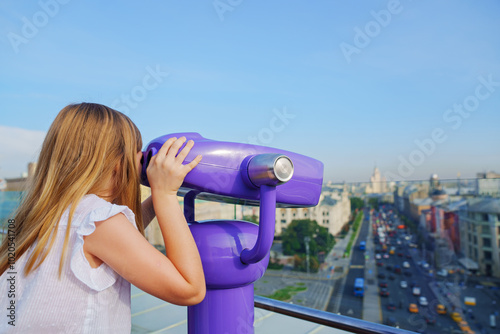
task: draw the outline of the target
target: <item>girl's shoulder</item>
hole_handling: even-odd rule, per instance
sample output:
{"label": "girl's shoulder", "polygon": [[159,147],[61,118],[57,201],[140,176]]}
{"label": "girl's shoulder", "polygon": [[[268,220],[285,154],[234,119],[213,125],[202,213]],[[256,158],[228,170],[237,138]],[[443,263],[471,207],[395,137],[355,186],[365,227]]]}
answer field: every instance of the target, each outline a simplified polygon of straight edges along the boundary
{"label": "girl's shoulder", "polygon": [[[103,221],[122,212],[129,221],[135,225],[135,215],[127,206],[114,204],[107,201],[94,194],[89,194],[84,196],[78,205],[73,215],[71,227],[77,227],[88,222],[92,222]],[[68,220],[70,210],[68,208],[64,213],[60,223],[62,225],[66,225]]]}
{"label": "girl's shoulder", "polygon": [[115,283],[119,276],[111,267],[104,263],[95,269],[91,267],[86,257],[84,249],[85,237],[91,235],[96,229],[96,222],[104,221],[118,214],[123,214],[130,223],[137,229],[134,213],[126,206],[113,204],[95,195],[85,195],[80,202],[74,214],[71,225],[71,229],[75,236],[70,263],[71,270],[78,279],[94,291],[102,291]]}

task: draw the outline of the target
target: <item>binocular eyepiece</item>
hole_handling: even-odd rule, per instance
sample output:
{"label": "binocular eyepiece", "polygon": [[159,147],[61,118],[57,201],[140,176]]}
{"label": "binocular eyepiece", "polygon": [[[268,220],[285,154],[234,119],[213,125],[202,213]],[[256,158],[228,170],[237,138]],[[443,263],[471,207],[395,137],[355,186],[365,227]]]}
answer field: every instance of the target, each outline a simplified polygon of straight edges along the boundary
{"label": "binocular eyepiece", "polygon": [[292,178],[294,170],[293,164],[290,158],[282,154],[272,154],[259,154],[251,157],[248,164],[247,169],[248,178],[254,186],[259,187],[262,185],[279,185],[287,182]]}

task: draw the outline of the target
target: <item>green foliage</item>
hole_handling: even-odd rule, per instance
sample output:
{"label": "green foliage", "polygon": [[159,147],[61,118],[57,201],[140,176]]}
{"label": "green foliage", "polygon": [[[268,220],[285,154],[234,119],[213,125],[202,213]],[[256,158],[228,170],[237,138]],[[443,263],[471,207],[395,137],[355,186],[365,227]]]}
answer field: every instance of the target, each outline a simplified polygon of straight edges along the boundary
{"label": "green foliage", "polygon": [[357,197],[351,197],[350,199],[351,207],[351,211],[355,211],[356,209],[361,210],[364,206],[364,202],[361,198]]}
{"label": "green foliage", "polygon": [[[307,272],[307,262],[306,255],[300,255],[296,254],[295,256],[294,254],[294,270],[296,271]],[[309,272],[313,273],[317,273],[319,270],[319,262],[317,258],[317,256],[311,256],[310,254],[309,261]]]}
{"label": "green foliage", "polygon": [[267,269],[274,269],[279,270],[283,269],[284,265],[282,264],[278,264],[280,263],[270,261],[268,265]]}
{"label": "green foliage", "polygon": [[243,216],[243,220],[246,221],[251,222],[257,224],[259,224],[258,217],[256,215],[252,215],[250,216]]}
{"label": "green foliage", "polygon": [[357,234],[357,231],[360,225],[363,218],[363,211],[359,211],[352,226],[353,230],[348,243],[345,249],[344,256],[349,256],[351,249]]}
{"label": "green foliage", "polygon": [[341,230],[338,235],[339,238],[344,238],[347,234],[349,231],[350,227],[352,223],[352,221],[350,221],[342,226]]}
{"label": "green foliage", "polygon": [[317,224],[317,222],[307,219],[302,220],[293,220],[286,230],[282,235],[282,241],[283,253],[286,255],[295,255],[294,261],[295,263],[295,270],[307,272],[306,247],[305,237],[309,237],[309,268],[310,272],[317,272],[319,268],[318,253],[323,252],[327,255],[335,244],[335,239],[328,231],[328,229]]}
{"label": "green foliage", "polygon": [[307,287],[303,286],[288,286],[282,289],[280,289],[276,291],[272,294],[267,296],[263,296],[266,297],[282,301],[289,301],[292,297],[294,295],[299,292],[306,291]]}
{"label": "green foliage", "polygon": [[370,206],[375,209],[378,209],[379,205],[379,199],[375,197],[373,197],[368,200],[369,207]]}
{"label": "green foliage", "polygon": [[306,253],[305,237],[310,237],[309,246],[309,254],[316,257],[319,252],[325,252],[326,255],[333,247],[335,243],[334,237],[329,233],[327,228],[321,226],[315,221],[306,219],[302,220],[293,220],[282,235],[283,249],[283,253],[286,255],[295,255],[293,254],[305,255]]}

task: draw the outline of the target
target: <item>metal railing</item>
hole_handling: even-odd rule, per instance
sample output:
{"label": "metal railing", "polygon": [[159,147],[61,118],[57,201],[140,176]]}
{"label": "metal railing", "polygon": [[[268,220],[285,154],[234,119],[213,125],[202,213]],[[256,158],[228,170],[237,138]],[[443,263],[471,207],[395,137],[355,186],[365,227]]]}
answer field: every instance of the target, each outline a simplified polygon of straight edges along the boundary
{"label": "metal railing", "polygon": [[259,296],[254,296],[254,306],[262,309],[292,317],[330,327],[359,334],[413,334],[414,332],[358,319],[306,307]]}

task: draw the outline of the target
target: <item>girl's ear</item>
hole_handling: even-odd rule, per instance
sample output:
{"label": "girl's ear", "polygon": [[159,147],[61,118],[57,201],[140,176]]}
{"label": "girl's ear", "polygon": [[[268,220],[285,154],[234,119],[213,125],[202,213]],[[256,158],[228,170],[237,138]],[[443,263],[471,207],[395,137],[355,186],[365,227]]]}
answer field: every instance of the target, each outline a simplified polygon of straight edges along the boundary
{"label": "girl's ear", "polygon": [[120,165],[121,164],[117,163],[114,168],[113,171],[113,175],[114,175],[118,174],[120,166]]}

